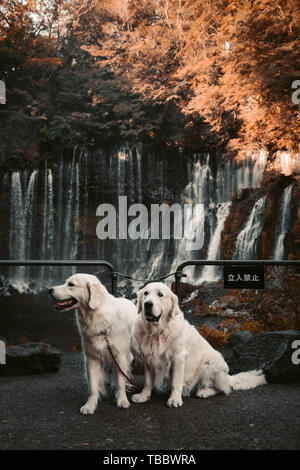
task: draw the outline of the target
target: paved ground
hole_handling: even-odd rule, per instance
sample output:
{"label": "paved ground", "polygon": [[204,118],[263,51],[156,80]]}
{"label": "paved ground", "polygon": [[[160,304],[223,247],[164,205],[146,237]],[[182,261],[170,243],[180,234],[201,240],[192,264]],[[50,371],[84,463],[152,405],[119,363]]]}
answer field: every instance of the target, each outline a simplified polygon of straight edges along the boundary
{"label": "paved ground", "polygon": [[64,352],[61,371],[57,374],[4,378],[0,378],[0,449],[104,449],[108,450],[125,449],[248,449],[300,449],[300,385],[292,384],[287,385],[269,384],[250,391],[234,392],[229,396],[217,396],[206,399],[186,398],[183,407],[178,409],[170,409],[166,407],[166,396],[156,395],[146,404],[133,404],[129,409],[121,410],[116,408],[112,397],[105,399],[92,417],[79,414],[79,408],[85,402],[87,389],[83,373],[83,366],[81,352]]}

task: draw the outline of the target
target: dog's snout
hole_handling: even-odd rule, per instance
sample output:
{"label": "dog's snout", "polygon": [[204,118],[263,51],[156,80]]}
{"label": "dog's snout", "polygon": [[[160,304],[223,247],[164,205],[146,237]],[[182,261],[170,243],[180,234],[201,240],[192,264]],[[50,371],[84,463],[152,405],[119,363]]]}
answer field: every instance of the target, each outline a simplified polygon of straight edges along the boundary
{"label": "dog's snout", "polygon": [[153,302],[150,300],[146,301],[144,304],[144,308],[149,311],[150,310],[151,310],[153,306]]}
{"label": "dog's snout", "polygon": [[53,290],[55,290],[51,287],[47,289],[49,290],[48,291],[51,296],[53,294]]}

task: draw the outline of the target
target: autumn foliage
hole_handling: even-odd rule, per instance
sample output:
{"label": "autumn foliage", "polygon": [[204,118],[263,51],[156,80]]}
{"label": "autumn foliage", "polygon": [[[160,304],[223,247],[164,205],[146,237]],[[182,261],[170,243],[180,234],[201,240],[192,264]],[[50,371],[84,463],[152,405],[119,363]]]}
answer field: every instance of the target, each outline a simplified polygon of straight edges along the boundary
{"label": "autumn foliage", "polygon": [[[299,122],[299,107],[291,102],[291,84],[298,78],[299,55],[297,45],[299,36],[300,14],[298,0],[137,0],[93,0],[87,10],[74,21],[74,34],[86,49],[97,58],[102,55],[116,72],[127,79],[133,90],[157,103],[172,101],[187,117],[185,138],[197,135],[200,143],[204,134],[215,132],[221,144],[228,141],[230,149],[265,146],[270,151],[281,149],[294,150],[298,148]],[[76,3],[79,9],[84,2],[80,0]]]}
{"label": "autumn foliage", "polygon": [[[298,0],[73,0],[33,0],[25,2],[2,0],[0,8],[0,76],[13,76],[17,70],[25,72],[25,65],[46,63],[71,67],[74,61],[95,81],[96,72],[109,69],[126,95],[129,91],[128,103],[122,104],[121,115],[125,105],[127,117],[121,116],[124,136],[141,139],[162,140],[168,145],[196,148],[219,148],[242,153],[246,150],[264,147],[271,152],[278,150],[297,151],[299,144],[299,105],[292,103],[292,83],[299,78],[299,54],[297,44],[300,26],[300,13]],[[105,88],[89,91],[94,103],[104,102]],[[137,117],[131,115],[127,110],[137,96],[139,100]],[[140,110],[141,101],[147,104],[147,114]],[[165,109],[176,123],[165,119]],[[133,127],[143,125],[143,132],[136,132]],[[170,132],[161,132],[162,126]],[[153,119],[152,125],[145,125]],[[149,111],[149,102],[153,109]]]}

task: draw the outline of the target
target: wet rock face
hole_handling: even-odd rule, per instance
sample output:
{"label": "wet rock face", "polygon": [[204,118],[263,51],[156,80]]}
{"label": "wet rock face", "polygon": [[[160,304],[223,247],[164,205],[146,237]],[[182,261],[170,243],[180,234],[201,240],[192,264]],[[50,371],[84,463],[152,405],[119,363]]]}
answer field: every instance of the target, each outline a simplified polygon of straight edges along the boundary
{"label": "wet rock face", "polygon": [[6,363],[0,365],[0,376],[6,376],[26,375],[46,373],[55,373],[59,371],[61,359],[61,351],[51,346],[51,345],[40,342],[29,342],[31,343],[9,346],[6,350]]}
{"label": "wet rock face", "polygon": [[297,343],[300,349],[300,331],[292,330],[285,330],[287,331],[263,332],[255,335],[248,331],[234,333],[228,342],[234,351],[229,364],[232,373],[254,369],[263,369],[269,382],[300,382],[300,352],[297,356]]}

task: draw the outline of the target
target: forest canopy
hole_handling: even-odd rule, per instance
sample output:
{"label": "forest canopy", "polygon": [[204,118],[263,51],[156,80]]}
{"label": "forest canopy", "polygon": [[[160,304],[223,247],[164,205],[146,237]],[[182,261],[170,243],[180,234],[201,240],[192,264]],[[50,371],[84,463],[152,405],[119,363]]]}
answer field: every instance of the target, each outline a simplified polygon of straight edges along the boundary
{"label": "forest canopy", "polygon": [[[272,152],[284,149],[295,153],[299,146],[299,105],[292,102],[293,82],[300,79],[299,55],[300,9],[298,0],[30,0],[26,1],[4,0],[0,7],[0,77],[15,86],[14,80],[29,74],[32,67],[55,69],[54,77],[63,71],[78,75],[82,99],[89,103],[89,109],[84,106],[71,112],[91,112],[91,126],[100,122],[108,132],[113,128],[127,137],[163,141],[168,145],[202,147],[206,145],[236,151],[263,147]],[[50,122],[54,116],[47,116]]]}

